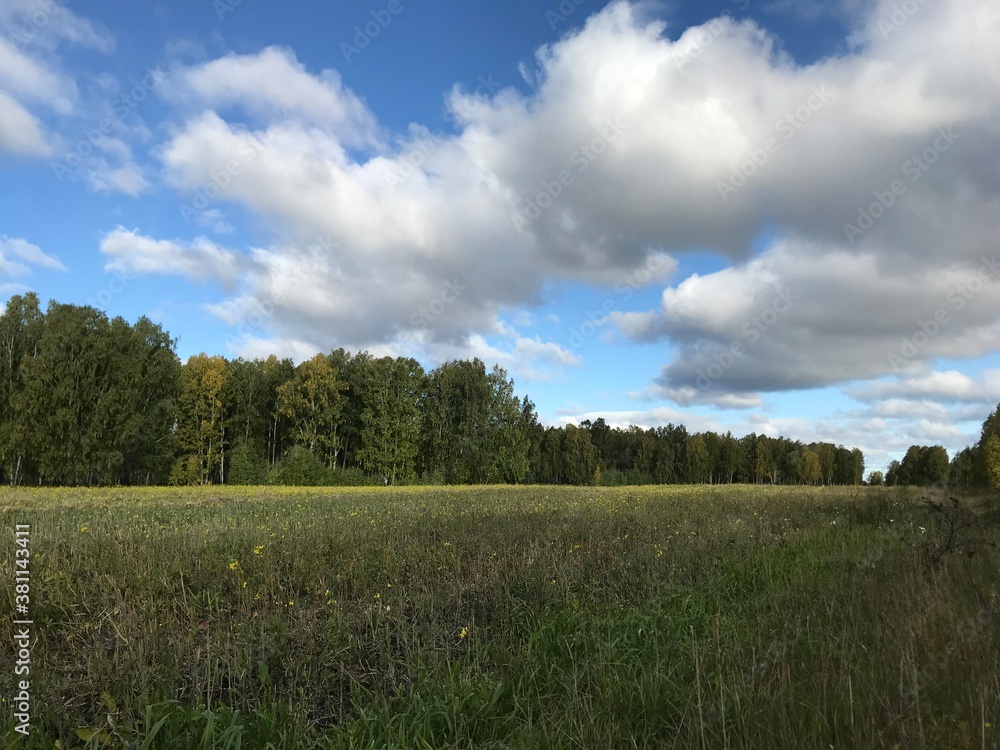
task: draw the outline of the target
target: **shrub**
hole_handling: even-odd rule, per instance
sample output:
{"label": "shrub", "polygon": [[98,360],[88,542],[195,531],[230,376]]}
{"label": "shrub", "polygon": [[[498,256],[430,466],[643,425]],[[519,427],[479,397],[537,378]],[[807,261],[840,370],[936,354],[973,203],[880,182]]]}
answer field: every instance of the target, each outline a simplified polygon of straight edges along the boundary
{"label": "shrub", "polygon": [[268,483],[274,485],[303,486],[318,486],[331,484],[331,472],[320,458],[302,446],[295,446],[288,451],[275,465],[268,474]]}
{"label": "shrub", "polygon": [[229,483],[239,485],[263,485],[267,483],[268,477],[268,468],[266,459],[249,443],[241,441],[235,446],[230,455],[229,476]]}

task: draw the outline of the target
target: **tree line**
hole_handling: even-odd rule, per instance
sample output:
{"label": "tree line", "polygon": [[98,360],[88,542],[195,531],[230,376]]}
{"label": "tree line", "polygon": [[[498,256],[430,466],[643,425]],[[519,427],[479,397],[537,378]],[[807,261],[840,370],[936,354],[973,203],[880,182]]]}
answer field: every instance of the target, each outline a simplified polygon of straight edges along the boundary
{"label": "tree line", "polygon": [[871,484],[931,486],[945,486],[962,489],[1000,488],[1000,404],[983,422],[979,441],[974,445],[957,452],[949,462],[947,450],[942,446],[910,446],[902,461],[892,461],[884,476],[877,471],[868,479]]}
{"label": "tree line", "polygon": [[861,484],[864,470],[863,452],[827,443],[805,444],[779,437],[688,432],[683,426],[611,428],[603,419],[558,427],[542,426],[530,397],[514,395],[514,382],[499,365],[489,369],[478,359],[448,362],[428,372],[412,357],[380,357],[338,349],[300,363],[275,357],[247,360],[200,354],[182,364],[176,354],[176,340],[145,316],[133,324],[90,307],[51,302],[43,313],[36,294],[12,296],[0,318],[0,476],[12,485],[264,484],[535,483],[576,484],[721,483]]}

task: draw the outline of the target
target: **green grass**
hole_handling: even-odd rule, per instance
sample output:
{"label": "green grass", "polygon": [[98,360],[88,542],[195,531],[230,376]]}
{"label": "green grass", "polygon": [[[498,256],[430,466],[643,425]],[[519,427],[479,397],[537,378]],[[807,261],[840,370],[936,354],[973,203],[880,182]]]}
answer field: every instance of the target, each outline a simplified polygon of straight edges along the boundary
{"label": "green grass", "polygon": [[[230,748],[993,748],[1000,746],[1000,551],[1000,510],[994,497],[971,498],[938,511],[927,510],[914,490],[718,486],[714,487],[578,488],[544,487],[353,489],[230,488],[0,491],[0,511],[7,540],[0,552],[3,581],[13,581],[13,525],[31,523],[34,715],[31,737],[19,738],[7,703],[0,704],[0,738],[6,747],[59,747]],[[13,696],[13,625],[9,616],[0,621],[0,696]]]}

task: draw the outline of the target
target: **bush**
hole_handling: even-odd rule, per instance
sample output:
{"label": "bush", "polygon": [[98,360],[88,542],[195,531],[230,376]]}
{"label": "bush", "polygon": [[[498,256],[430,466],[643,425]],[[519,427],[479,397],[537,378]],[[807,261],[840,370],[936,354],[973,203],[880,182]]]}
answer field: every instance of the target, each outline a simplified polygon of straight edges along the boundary
{"label": "bush", "polygon": [[365,473],[361,469],[354,467],[330,471],[330,484],[338,486],[380,486],[383,484],[378,477],[371,476]]}
{"label": "bush", "polygon": [[274,466],[268,474],[268,483],[274,485],[303,486],[319,486],[332,484],[331,477],[331,472],[320,458],[302,446],[295,446],[288,451]]}
{"label": "bush", "polygon": [[245,442],[240,442],[233,449],[230,455],[229,474],[228,480],[230,484],[243,485],[262,485],[267,484],[268,476],[268,468],[266,458],[251,445]]}

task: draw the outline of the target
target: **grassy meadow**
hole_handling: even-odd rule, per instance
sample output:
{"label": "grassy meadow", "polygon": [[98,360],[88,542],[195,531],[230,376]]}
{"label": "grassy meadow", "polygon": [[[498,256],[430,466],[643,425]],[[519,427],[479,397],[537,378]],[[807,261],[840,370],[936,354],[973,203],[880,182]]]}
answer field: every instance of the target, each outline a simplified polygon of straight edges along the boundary
{"label": "grassy meadow", "polygon": [[[2,580],[14,582],[14,524],[31,524],[32,731],[27,740],[16,734],[9,704],[15,689],[12,616],[0,619],[0,742],[4,747],[49,748],[476,748],[1000,748],[1000,511],[996,496],[961,498],[904,489],[723,486],[612,488],[531,487],[59,489],[0,491]],[[5,583],[7,613],[14,612],[14,585]]]}

